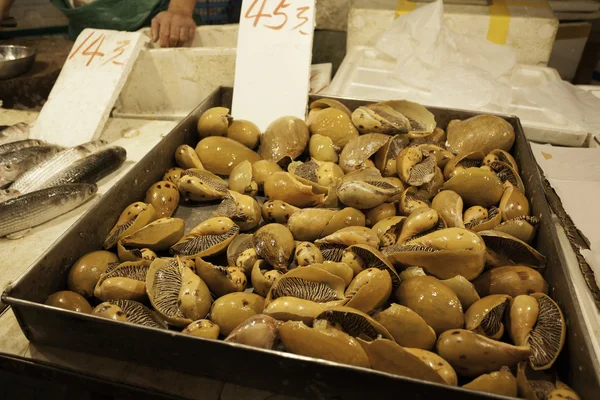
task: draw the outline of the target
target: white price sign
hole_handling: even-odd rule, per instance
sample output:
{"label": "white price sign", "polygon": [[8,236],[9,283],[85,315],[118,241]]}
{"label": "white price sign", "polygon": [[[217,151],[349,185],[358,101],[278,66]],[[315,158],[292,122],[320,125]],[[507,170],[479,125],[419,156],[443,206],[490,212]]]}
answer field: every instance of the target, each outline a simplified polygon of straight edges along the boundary
{"label": "white price sign", "polygon": [[310,86],[313,36],[314,32],[315,0],[244,0],[242,4],[238,42],[232,115],[236,118],[253,121],[263,131],[274,120],[282,116],[295,116],[304,120]]}
{"label": "white price sign", "polygon": [[33,125],[31,133],[32,137],[65,146],[74,146],[99,137],[117,98],[129,75],[140,51],[149,38],[140,33],[89,29],[85,29],[78,37],[45,104]]}

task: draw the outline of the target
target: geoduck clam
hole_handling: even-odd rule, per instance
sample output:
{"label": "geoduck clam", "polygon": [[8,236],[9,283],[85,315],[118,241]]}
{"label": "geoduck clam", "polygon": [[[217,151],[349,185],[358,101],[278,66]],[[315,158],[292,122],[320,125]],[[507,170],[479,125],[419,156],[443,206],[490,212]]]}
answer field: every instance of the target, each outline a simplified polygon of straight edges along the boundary
{"label": "geoduck clam", "polygon": [[483,273],[473,281],[476,289],[480,296],[487,296],[491,294],[507,294],[513,297],[525,294],[530,294],[538,292],[548,293],[548,285],[540,273],[531,267],[519,265],[513,266],[505,266],[494,268]]}
{"label": "geoduck clam", "polygon": [[247,286],[247,279],[244,271],[236,267],[228,267],[216,265],[207,261],[200,257],[196,257],[196,261],[195,268],[198,275],[206,284],[210,290],[217,298],[233,292],[243,292]]}
{"label": "geoduck clam", "polygon": [[153,308],[170,324],[180,327],[184,327],[196,320],[204,318],[208,312],[212,301],[209,290],[203,280],[188,268],[183,265],[179,259],[156,259],[152,263],[147,274],[146,285],[146,291]]}
{"label": "geoduck clam", "polygon": [[120,239],[135,232],[158,218],[156,212],[152,205],[141,202],[135,202],[127,207],[120,215],[116,223],[109,233],[105,241],[103,246],[105,249],[109,249],[115,246]]}
{"label": "geoduck clam", "polygon": [[224,340],[227,342],[243,344],[248,346],[266,349],[272,349],[277,341],[278,339],[278,330],[282,323],[279,321],[265,314],[257,314],[248,318],[235,328]]}
{"label": "geoduck clam", "polygon": [[503,186],[501,181],[493,171],[487,169],[472,167],[459,171],[444,184],[443,190],[452,190],[458,194],[467,206],[475,206],[490,207],[498,204],[503,194]]}
{"label": "geoduck clam", "polygon": [[490,338],[499,340],[504,333],[505,328],[503,323],[502,323],[505,311],[511,299],[509,295],[491,295],[480,299],[471,305],[465,313],[465,328]]}
{"label": "geoduck clam", "polygon": [[477,234],[462,228],[447,228],[432,232],[399,245],[390,246],[383,249],[383,253],[391,263],[397,266],[407,266],[416,265],[420,266],[428,273],[442,279],[448,279],[460,274],[469,280],[475,279],[483,270],[486,259],[486,246],[483,240]]}
{"label": "geoduck clam", "polygon": [[453,227],[464,228],[463,213],[463,200],[457,193],[451,190],[443,190],[436,195],[433,199],[430,207],[436,210],[446,223],[449,228]]}
{"label": "geoduck clam", "polygon": [[238,225],[241,231],[248,231],[257,227],[261,221],[262,215],[262,211],[261,207],[255,198],[233,191],[229,191],[227,196],[223,199],[216,212],[217,215],[229,218]]}
{"label": "geoduck clam", "polygon": [[493,266],[502,265],[502,266],[511,265],[524,265],[539,269],[544,269],[546,262],[546,258],[540,253],[526,243],[508,234],[494,230],[480,231],[479,234],[484,241],[488,252],[492,254],[494,262]]}
{"label": "geoduck clam", "polygon": [[496,207],[490,207],[489,209],[479,206],[472,206],[465,211],[463,218],[465,228],[477,232],[485,230],[495,229],[501,222],[502,218],[500,210]]}
{"label": "geoduck clam", "polygon": [[226,133],[233,120],[229,109],[225,107],[212,107],[205,111],[200,117],[197,124],[197,131],[201,139],[209,136],[224,136]]}
{"label": "geoduck clam", "polygon": [[170,248],[172,254],[189,257],[205,257],[218,254],[224,251],[231,242],[238,234],[240,229],[231,219],[223,217],[211,218],[199,224]]}
{"label": "geoduck clam", "polygon": [[221,199],[227,196],[228,192],[228,187],[227,182],[210,172],[211,171],[196,169],[189,169],[184,171],[177,185],[180,193],[184,200],[201,202]]}
{"label": "geoduck clam", "polygon": [[228,182],[229,189],[238,193],[254,197],[258,191],[258,183],[253,178],[253,170],[252,165],[249,161],[245,160],[232,169]]}
{"label": "geoduck clam", "polygon": [[495,340],[465,329],[451,329],[444,332],[439,336],[436,347],[439,355],[450,363],[459,375],[467,377],[474,377],[499,370],[502,366],[514,367],[521,361],[525,360],[532,354],[528,346],[516,346]]}
{"label": "geoduck clam", "polygon": [[264,159],[273,161],[282,166],[286,166],[297,157],[302,154],[308,143],[309,137],[309,132],[308,127],[304,121],[298,118],[289,116],[279,118],[272,122],[261,136],[260,141],[259,155]]}
{"label": "geoduck clam", "polygon": [[437,164],[435,158],[424,153],[419,149],[415,147],[409,147],[402,150],[398,155],[396,159],[396,171],[401,180],[411,186],[420,186],[432,180],[435,175]]}
{"label": "geoduck clam", "polygon": [[100,277],[94,289],[94,296],[100,300],[105,301],[113,299],[130,300],[140,301],[146,297],[146,288],[145,283],[151,262],[145,261],[116,263],[109,267]]}
{"label": "geoduck clam", "polygon": [[426,350],[433,348],[436,341],[436,335],[434,330],[425,321],[421,316],[409,308],[395,303],[392,303],[389,307],[381,311],[374,315],[375,320],[385,327],[390,333],[398,344],[404,347],[425,349]]}
{"label": "geoduck clam", "polygon": [[334,306],[324,311],[315,317],[314,324],[324,320],[353,337],[362,339],[366,341],[370,341],[382,338],[394,340],[392,336],[385,327],[368,315],[360,311],[350,307],[342,306]]}
{"label": "geoduck clam", "polygon": [[198,169],[203,170],[204,168],[198,156],[193,148],[188,145],[183,144],[178,147],[175,152],[175,160],[178,166],[185,170],[190,169]]}
{"label": "geoduck clam", "polygon": [[293,235],[285,225],[275,224],[268,224],[262,227],[253,234],[253,244],[258,257],[265,260],[276,269],[286,273],[291,261],[295,246]]}
{"label": "geoduck clam", "polygon": [[374,225],[372,229],[378,236],[380,240],[380,244],[381,248],[384,248],[396,244],[402,228],[403,224],[407,217],[401,216],[393,216],[381,220]]}
{"label": "geoduck clam", "polygon": [[346,173],[359,169],[364,166],[366,160],[368,160],[389,142],[391,138],[388,135],[376,133],[368,133],[356,137],[346,144],[339,157],[339,165],[345,173]]}
{"label": "geoduck clam", "polygon": [[306,184],[297,179],[294,175],[288,172],[276,172],[267,177],[264,183],[264,191],[265,197],[269,200],[280,200],[293,206],[302,208],[307,207],[316,206],[324,203],[326,196],[324,193],[315,191],[312,185]]}
{"label": "geoduck clam", "polygon": [[508,367],[503,366],[500,370],[485,374],[479,376],[470,382],[461,387],[477,391],[511,397],[517,397],[517,380]]}
{"label": "geoduck clam", "polygon": [[400,189],[383,178],[378,169],[369,167],[363,169],[351,172],[345,175],[340,181],[337,191],[337,195],[339,199],[344,205],[358,209],[370,209],[388,201],[395,196],[401,193]]}
{"label": "geoduck clam", "polygon": [[349,300],[345,305],[368,314],[373,312],[383,306],[392,292],[392,281],[389,272],[376,268],[368,268],[358,273],[350,283],[345,292],[345,297]]}
{"label": "geoduck clam", "polygon": [[145,248],[157,252],[163,251],[168,249],[182,238],[184,231],[184,221],[179,218],[160,218],[127,236],[123,237],[118,243],[119,251],[134,248],[141,249]]}
{"label": "geoduck clam", "polygon": [[180,194],[176,185],[168,181],[159,181],[151,186],[146,193],[145,203],[151,204],[154,208],[158,218],[167,218],[172,216],[178,206],[180,198]]}
{"label": "geoduck clam", "polygon": [[241,324],[249,318],[262,313],[264,306],[264,298],[254,293],[240,292],[235,292],[224,295],[215,300],[210,309],[210,320],[219,326],[221,336],[228,336]]}
{"label": "geoduck clam", "polygon": [[459,154],[471,151],[481,152],[485,155],[496,149],[510,151],[515,141],[515,134],[513,126],[505,120],[499,117],[491,115],[479,115],[460,121],[451,121],[447,128],[447,134],[448,150],[455,154]]}
{"label": "geoduck clam", "polygon": [[162,329],[167,329],[167,324],[156,313],[137,301],[129,300],[109,300],[100,304],[93,309],[92,314],[100,317],[118,321],[127,322],[150,327]]}
{"label": "geoduck clam", "polygon": [[266,297],[273,284],[279,280],[284,274],[280,271],[272,268],[266,261],[262,260],[257,260],[252,268],[251,275],[251,282],[255,292],[261,296]]}
{"label": "geoduck clam", "polygon": [[195,149],[205,169],[217,175],[221,175],[228,176],[235,167],[244,160],[254,163],[262,159],[258,154],[242,144],[230,138],[217,136],[211,136],[200,140]]}
{"label": "geoduck clam", "polygon": [[529,244],[532,242],[535,237],[540,220],[538,218],[533,216],[520,216],[501,223],[493,228],[493,230],[499,231],[510,235]]}
{"label": "geoduck clam", "polygon": [[374,159],[374,165],[381,171],[382,176],[387,177],[396,175],[396,158],[402,150],[408,146],[409,140],[406,135],[396,135],[388,140],[375,154]]}

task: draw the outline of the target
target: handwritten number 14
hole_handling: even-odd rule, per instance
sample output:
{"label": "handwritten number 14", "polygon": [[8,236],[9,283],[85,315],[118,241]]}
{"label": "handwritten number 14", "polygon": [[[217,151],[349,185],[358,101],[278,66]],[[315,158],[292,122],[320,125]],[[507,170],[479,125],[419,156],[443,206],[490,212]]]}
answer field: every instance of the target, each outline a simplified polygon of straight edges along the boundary
{"label": "handwritten number 14", "polygon": [[[272,14],[265,12],[265,9],[267,0],[253,0],[245,14],[244,17],[248,19],[254,19],[253,24],[254,27],[258,26],[261,18],[265,18],[269,19],[277,17],[281,23],[277,25],[270,25],[264,24],[264,27],[275,30],[281,30],[287,23],[289,19],[287,12],[286,14],[287,8],[291,5],[285,1],[287,0],[280,0],[276,8],[274,9]],[[306,12],[311,8],[308,6],[295,8],[297,12],[296,17],[300,23],[294,26],[291,30],[298,30],[303,35],[307,35],[308,33],[299,28],[303,27],[310,19],[302,14]],[[260,1],[261,2],[258,11],[254,11]]]}
{"label": "handwritten number 14", "polygon": [[[88,41],[94,37],[97,32],[91,32],[71,54],[68,59],[71,59],[78,55],[84,56],[89,58],[85,66],[89,66],[96,57],[101,59],[105,57],[105,53],[100,50],[106,38],[106,34],[99,34],[88,46],[84,48]],[[111,53],[111,57],[104,61],[101,65],[112,63],[116,65],[124,65],[124,62],[118,59],[125,53],[126,46],[130,44],[130,40],[121,40],[116,42],[117,46]]]}

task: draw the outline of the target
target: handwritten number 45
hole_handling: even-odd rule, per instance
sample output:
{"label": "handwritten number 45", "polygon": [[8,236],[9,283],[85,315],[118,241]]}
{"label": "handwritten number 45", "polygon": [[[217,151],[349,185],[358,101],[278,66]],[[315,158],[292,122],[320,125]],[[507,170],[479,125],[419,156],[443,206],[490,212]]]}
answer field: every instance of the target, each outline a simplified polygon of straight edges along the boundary
{"label": "handwritten number 45", "polygon": [[[75,56],[80,55],[89,58],[85,66],[89,66],[96,57],[101,59],[105,57],[105,53],[100,50],[106,38],[105,34],[98,35],[87,47],[83,48],[86,44],[98,32],[91,32],[81,43],[69,57],[69,60],[74,58]],[[124,53],[127,46],[130,42],[130,40],[116,41],[117,47],[112,52],[112,56],[102,63],[101,66],[111,62],[116,65],[123,65],[125,62],[118,60]]]}
{"label": "handwritten number 45", "polygon": [[[281,23],[277,25],[270,25],[264,24],[264,27],[275,30],[280,30],[288,23],[288,15],[286,12],[290,4],[286,3],[286,0],[281,0],[271,14],[265,13],[265,8],[267,0],[262,0],[258,11],[254,11],[260,0],[254,0],[243,17],[250,19],[254,19],[253,26],[256,27],[259,23],[261,18],[265,18],[269,19],[274,18],[278,18],[278,22],[281,21]],[[301,29],[299,29],[309,21],[309,18],[304,15],[310,8],[309,6],[295,8],[297,12],[296,19],[301,22],[291,28],[294,30],[298,30],[303,35],[307,35],[309,34]]]}

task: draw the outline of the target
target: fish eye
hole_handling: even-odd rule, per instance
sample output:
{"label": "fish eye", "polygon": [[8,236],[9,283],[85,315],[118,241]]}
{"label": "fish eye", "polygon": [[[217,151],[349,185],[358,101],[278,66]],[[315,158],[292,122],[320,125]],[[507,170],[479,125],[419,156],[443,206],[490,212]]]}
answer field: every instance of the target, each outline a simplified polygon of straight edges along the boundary
{"label": "fish eye", "polygon": [[12,166],[9,164],[4,164],[4,166],[3,166],[6,171],[10,171],[12,170]]}

